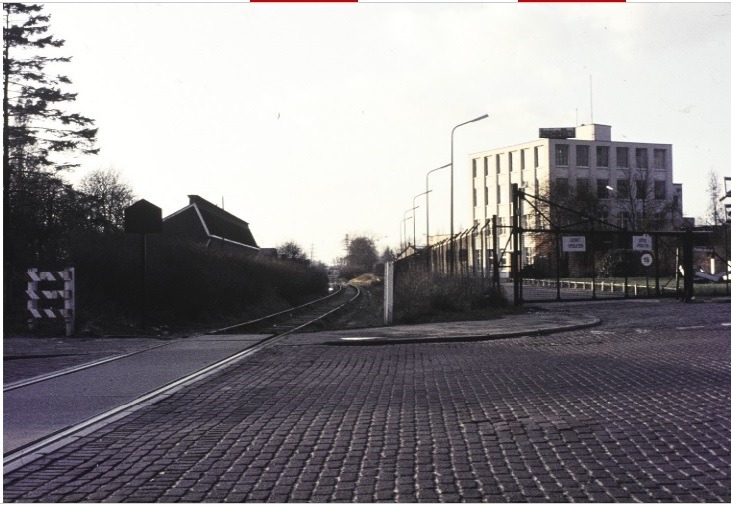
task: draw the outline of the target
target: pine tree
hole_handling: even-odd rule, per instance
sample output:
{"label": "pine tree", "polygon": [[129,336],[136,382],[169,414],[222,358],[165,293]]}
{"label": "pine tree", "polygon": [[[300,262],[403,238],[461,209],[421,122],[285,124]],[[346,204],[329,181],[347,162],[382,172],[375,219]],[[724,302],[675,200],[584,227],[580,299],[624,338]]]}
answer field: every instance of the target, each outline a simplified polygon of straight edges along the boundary
{"label": "pine tree", "polygon": [[[5,18],[3,64],[4,86],[3,108],[4,112],[4,184],[6,193],[11,189],[14,175],[31,170],[59,170],[72,168],[79,165],[69,162],[67,156],[71,153],[96,154],[99,150],[94,147],[97,131],[92,120],[79,114],[66,112],[62,106],[76,99],[76,94],[64,91],[61,86],[71,84],[69,77],[61,75],[52,75],[46,71],[47,64],[71,62],[69,57],[52,57],[38,54],[39,50],[63,47],[64,41],[47,34],[49,16],[41,14],[42,6],[29,4],[5,3],[3,7]],[[53,159],[55,154],[65,154],[63,159]]]}
{"label": "pine tree", "polygon": [[4,3],[3,80],[3,140],[4,286],[7,307],[10,278],[17,271],[29,267],[28,262],[57,262],[64,254],[59,238],[63,236],[69,225],[78,215],[78,194],[59,176],[59,172],[78,166],[72,158],[80,154],[95,154],[99,151],[95,146],[97,131],[92,120],[79,114],[67,111],[67,106],[76,99],[76,94],[64,90],[71,82],[68,77],[51,73],[51,67],[71,61],[70,57],[56,57],[51,54],[64,45],[64,41],[48,34],[50,17],[43,14],[41,5],[13,3]]}

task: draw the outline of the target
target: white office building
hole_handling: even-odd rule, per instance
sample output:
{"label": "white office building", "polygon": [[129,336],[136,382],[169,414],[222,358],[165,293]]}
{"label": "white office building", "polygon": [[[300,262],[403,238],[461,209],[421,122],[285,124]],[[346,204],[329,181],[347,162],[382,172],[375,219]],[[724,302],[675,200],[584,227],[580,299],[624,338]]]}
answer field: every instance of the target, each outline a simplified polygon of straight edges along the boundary
{"label": "white office building", "polygon": [[[547,199],[560,199],[565,206],[573,208],[571,199],[577,196],[593,201],[592,215],[596,218],[630,230],[673,230],[682,224],[682,185],[673,183],[672,144],[612,141],[610,125],[590,124],[572,128],[539,129],[539,139],[511,146],[470,154],[472,177],[471,197],[474,224],[480,229],[495,215],[499,225],[509,225],[512,216],[511,199],[511,184],[516,183],[528,194],[537,195]],[[535,228],[549,227],[548,220],[523,208],[522,225]],[[527,240],[522,249],[524,265],[531,262],[531,245]],[[480,264],[485,251],[478,251],[473,262]],[[500,240],[502,250],[507,243],[507,252],[513,249],[507,240]],[[503,227],[498,235],[507,237],[511,231]]]}

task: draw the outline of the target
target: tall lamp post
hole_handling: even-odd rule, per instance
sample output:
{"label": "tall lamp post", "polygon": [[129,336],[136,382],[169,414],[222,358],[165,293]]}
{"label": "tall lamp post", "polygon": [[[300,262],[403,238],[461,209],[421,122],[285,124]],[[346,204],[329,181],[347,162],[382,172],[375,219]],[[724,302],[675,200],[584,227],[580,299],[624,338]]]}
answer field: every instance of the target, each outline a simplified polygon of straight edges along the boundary
{"label": "tall lamp post", "polygon": [[[416,249],[417,244],[416,235],[416,215],[414,211],[413,217],[414,217],[413,223],[413,227],[414,235],[413,233],[414,241],[414,248]],[[415,200],[419,197],[425,195],[429,192],[422,192],[414,197],[412,200],[412,210],[414,210],[418,208],[418,206],[415,206]]]}
{"label": "tall lamp post", "polygon": [[454,273],[454,267],[456,262],[455,255],[455,250],[453,242],[454,232],[454,172],[453,167],[454,145],[454,133],[457,128],[464,125],[482,120],[488,117],[488,113],[481,116],[460,124],[453,128],[451,133],[450,174],[451,181],[450,182],[450,246],[451,250],[450,269],[450,273]]}
{"label": "tall lamp post", "polygon": [[426,236],[426,246],[429,247],[429,197],[428,193],[430,193],[429,186],[429,175],[433,172],[446,168],[451,166],[451,162],[450,164],[446,164],[438,168],[429,171],[426,176]]}
{"label": "tall lamp post", "polygon": [[406,247],[408,246],[408,242],[406,230],[406,222],[408,219],[412,219],[412,217],[406,217],[406,213],[413,210],[410,208],[403,212],[404,216],[402,220],[403,236],[402,248],[402,252],[405,251]]}

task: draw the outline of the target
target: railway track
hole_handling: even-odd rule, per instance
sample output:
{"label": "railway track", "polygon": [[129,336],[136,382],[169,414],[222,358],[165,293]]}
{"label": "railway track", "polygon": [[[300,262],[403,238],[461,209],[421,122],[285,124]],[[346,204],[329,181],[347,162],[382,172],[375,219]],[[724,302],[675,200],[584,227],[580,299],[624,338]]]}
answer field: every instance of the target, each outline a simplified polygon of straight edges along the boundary
{"label": "railway track", "polygon": [[[332,293],[299,306],[251,320],[207,332],[208,335],[234,334],[268,334],[261,339],[259,345],[272,341],[281,336],[293,333],[325,319],[330,315],[342,309],[361,296],[361,290],[350,285],[334,284],[331,289]],[[85,363],[71,367],[52,371],[26,379],[3,383],[3,392],[11,391],[30,385],[121,359],[173,344],[175,340],[127,353],[120,354]]]}
{"label": "railway track", "polygon": [[[3,456],[3,465],[6,472],[24,465],[54,448],[58,448],[75,439],[80,434],[90,432],[155,402],[191,384],[201,380],[273,344],[284,337],[302,330],[344,308],[360,296],[360,289],[349,285],[336,285],[329,295],[298,307],[220,329],[198,336],[182,339],[13,383],[4,386],[5,412],[5,449],[9,450]],[[179,357],[182,352],[195,359],[183,373]],[[149,364],[162,365],[163,371],[150,371]],[[123,388],[127,397],[107,389]],[[207,352],[205,361],[195,355],[203,355],[196,346]],[[133,377],[140,385],[124,383]],[[45,425],[37,423],[47,418],[54,420]],[[109,399],[110,404],[100,405],[100,399]],[[119,382],[109,378],[115,374],[119,375]],[[144,376],[155,376],[154,384]],[[165,356],[176,362],[164,363]],[[166,375],[168,368],[175,370]]]}
{"label": "railway track", "polygon": [[290,309],[269,315],[253,320],[237,324],[213,331],[212,334],[235,334],[239,333],[272,334],[272,337],[295,332],[324,319],[343,308],[361,296],[360,288],[349,285],[336,284],[331,288],[332,292],[327,296]]}

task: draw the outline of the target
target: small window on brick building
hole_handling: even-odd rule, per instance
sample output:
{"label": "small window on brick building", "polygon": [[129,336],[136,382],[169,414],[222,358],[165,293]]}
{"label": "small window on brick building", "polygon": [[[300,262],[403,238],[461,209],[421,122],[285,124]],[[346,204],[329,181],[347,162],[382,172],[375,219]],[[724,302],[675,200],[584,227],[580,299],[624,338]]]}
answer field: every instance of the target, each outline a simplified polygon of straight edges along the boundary
{"label": "small window on brick building", "polygon": [[636,160],[636,167],[639,169],[648,169],[648,154],[646,148],[636,148],[635,152]]}
{"label": "small window on brick building", "polygon": [[636,198],[640,200],[645,200],[647,197],[647,181],[643,180],[635,180],[636,194]]}
{"label": "small window on brick building", "polygon": [[666,170],[666,149],[654,149],[654,168],[657,170]]}
{"label": "small window on brick building", "polygon": [[597,146],[596,149],[597,163],[597,167],[609,167],[609,146]]}
{"label": "small window on brick building", "polygon": [[666,181],[660,181],[656,180],[654,183],[654,196],[655,200],[666,200]]}
{"label": "small window on brick building", "polygon": [[556,178],[555,183],[555,187],[556,195],[560,197],[567,197],[569,193],[569,182],[568,178]]}
{"label": "small window on brick building", "polygon": [[597,189],[597,198],[601,199],[605,199],[609,198],[609,179],[596,179]]}
{"label": "small window on brick building", "polygon": [[576,165],[580,167],[589,167],[589,145],[576,145]]}
{"label": "small window on brick building", "polygon": [[556,144],[555,148],[556,162],[556,166],[568,166],[569,154],[569,145],[565,144]]}
{"label": "small window on brick building", "polygon": [[629,180],[625,179],[617,179],[617,194],[618,198],[623,199],[628,199],[630,196],[630,189]]}
{"label": "small window on brick building", "polygon": [[629,168],[629,147],[616,147],[616,163],[617,167],[624,168]]}

